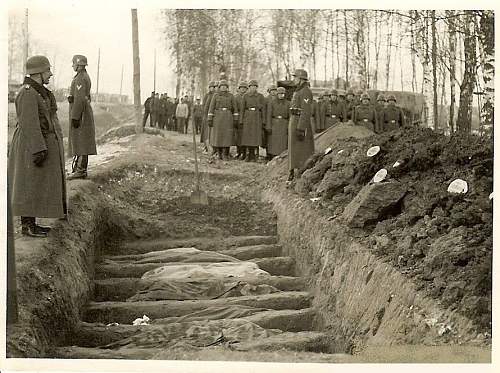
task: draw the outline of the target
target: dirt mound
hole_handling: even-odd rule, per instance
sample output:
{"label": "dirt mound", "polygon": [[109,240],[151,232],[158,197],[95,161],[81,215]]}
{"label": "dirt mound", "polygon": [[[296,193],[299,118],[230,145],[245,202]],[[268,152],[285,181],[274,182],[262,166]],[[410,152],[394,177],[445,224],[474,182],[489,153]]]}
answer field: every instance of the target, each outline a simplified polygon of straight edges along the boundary
{"label": "dirt mound", "polygon": [[[346,223],[346,206],[348,218],[355,221],[353,232],[379,255],[409,276],[431,296],[439,299],[445,307],[457,310],[471,319],[481,328],[491,330],[491,282],[493,215],[493,202],[488,198],[493,189],[493,140],[477,137],[444,137],[429,129],[415,128],[367,137],[350,135],[347,127],[343,126],[343,138],[333,136],[333,130],[317,139],[321,149],[328,144],[333,150],[330,154],[317,153],[308,160],[303,173],[294,186],[294,191],[308,198],[315,198],[315,206],[333,219]],[[458,177],[468,182],[468,192],[464,194],[453,194],[447,191],[448,185]],[[384,167],[389,173],[381,188],[369,188],[373,176]],[[285,173],[285,162],[270,165],[273,175]],[[367,211],[362,208],[371,205],[371,199],[378,204],[378,217],[373,219],[375,211]],[[380,152],[372,157],[367,157],[367,150],[374,145],[380,146]],[[391,191],[395,184],[405,192],[395,199]],[[360,204],[351,203],[356,197]]]}
{"label": "dirt mound", "polygon": [[337,140],[341,140],[351,138],[365,138],[373,135],[374,133],[370,130],[362,126],[355,126],[351,124],[347,123],[341,123],[341,124],[331,127],[325,131],[315,136],[315,148],[317,152],[322,152],[333,143]]}

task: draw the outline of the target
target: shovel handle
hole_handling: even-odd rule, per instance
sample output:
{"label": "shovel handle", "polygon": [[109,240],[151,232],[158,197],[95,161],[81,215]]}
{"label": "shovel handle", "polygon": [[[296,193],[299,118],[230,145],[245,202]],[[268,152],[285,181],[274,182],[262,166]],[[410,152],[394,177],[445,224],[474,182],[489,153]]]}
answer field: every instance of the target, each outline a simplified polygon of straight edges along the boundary
{"label": "shovel handle", "polygon": [[193,121],[192,123],[192,128],[193,146],[193,150],[195,162],[196,185],[196,191],[199,192],[200,188],[200,179],[198,165],[197,152],[197,148],[195,132],[193,128]]}

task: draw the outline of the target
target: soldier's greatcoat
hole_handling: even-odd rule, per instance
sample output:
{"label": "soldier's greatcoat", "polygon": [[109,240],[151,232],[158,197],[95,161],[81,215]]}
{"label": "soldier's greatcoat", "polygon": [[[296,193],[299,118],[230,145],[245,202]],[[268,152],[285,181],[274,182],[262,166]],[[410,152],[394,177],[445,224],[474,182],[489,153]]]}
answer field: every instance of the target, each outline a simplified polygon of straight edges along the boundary
{"label": "soldier's greatcoat", "polygon": [[384,131],[383,128],[383,117],[384,113],[385,105],[378,103],[376,103],[374,108],[377,115],[377,120],[375,130],[376,133],[380,133]]}
{"label": "soldier's greatcoat", "polygon": [[357,106],[354,111],[353,120],[356,125],[360,125],[364,126],[372,131],[375,131],[375,128],[378,128],[378,121],[377,114],[373,106],[369,105],[362,104]]}
{"label": "soldier's greatcoat", "polygon": [[[235,137],[234,141],[236,146],[241,146],[241,142],[243,127],[241,121],[238,121],[238,127],[235,131]],[[243,102],[243,95],[245,95],[239,92],[234,95],[236,103],[237,103],[238,111],[241,115],[242,106]]]}
{"label": "soldier's greatcoat", "polygon": [[[69,106],[69,116],[70,120],[69,127],[68,146],[70,156],[85,155],[97,155],[95,137],[95,129],[93,113],[90,101],[91,99],[90,93],[91,89],[91,83],[90,78],[86,70],[80,70],[75,76],[72,81],[70,89],[70,94],[73,98],[73,102]],[[80,126],[77,128],[73,128],[71,121],[73,119],[80,120]]]}
{"label": "soldier's greatcoat", "polygon": [[339,101],[334,101],[326,100],[321,107],[320,112],[319,118],[323,129],[327,129],[336,124],[340,122],[347,121],[347,117],[345,105]]}
{"label": "soldier's greatcoat", "polygon": [[206,143],[209,139],[209,129],[207,121],[208,117],[208,112],[210,105],[212,97],[214,94],[214,92],[209,92],[204,96],[202,106],[203,104],[203,118],[201,131],[200,136],[200,142]]}
{"label": "soldier's greatcoat", "polygon": [[240,122],[242,126],[241,146],[257,147],[262,145],[262,125],[264,121],[264,116],[266,100],[262,94],[257,92],[252,93],[248,92],[243,95],[240,116]]}
{"label": "soldier's greatcoat", "polygon": [[[18,216],[55,218],[64,217],[67,212],[63,135],[58,121],[56,101],[52,93],[40,84],[29,78],[25,78],[24,84],[20,89],[15,101],[16,111],[18,121],[13,135],[8,162],[8,180],[11,193],[13,215]],[[36,166],[33,162],[33,154],[47,150],[47,157],[41,166]]]}
{"label": "soldier's greatcoat", "polygon": [[405,126],[406,122],[405,117],[403,111],[400,107],[393,105],[395,106],[388,105],[384,110],[382,114],[382,120],[383,122],[382,127],[383,131],[389,131],[397,129]]}
{"label": "soldier's greatcoat", "polygon": [[[312,106],[313,98],[312,93],[309,87],[309,83],[303,82],[294,93],[291,103],[291,108],[300,108],[300,115],[291,115],[289,121],[288,140],[289,170],[302,167],[307,159],[314,153],[314,143],[311,125]],[[296,130],[298,129],[305,131],[305,138],[301,140],[298,139]]]}
{"label": "soldier's greatcoat", "polygon": [[210,144],[214,147],[229,147],[233,144],[234,118],[239,116],[238,106],[234,97],[230,92],[220,92],[212,97],[208,115],[213,117],[213,126],[210,133]]}
{"label": "soldier's greatcoat", "polygon": [[279,155],[288,148],[288,123],[290,112],[290,101],[283,99],[276,99],[269,103],[267,110],[266,130],[271,130],[271,133],[268,137],[268,143],[267,152],[271,155]]}

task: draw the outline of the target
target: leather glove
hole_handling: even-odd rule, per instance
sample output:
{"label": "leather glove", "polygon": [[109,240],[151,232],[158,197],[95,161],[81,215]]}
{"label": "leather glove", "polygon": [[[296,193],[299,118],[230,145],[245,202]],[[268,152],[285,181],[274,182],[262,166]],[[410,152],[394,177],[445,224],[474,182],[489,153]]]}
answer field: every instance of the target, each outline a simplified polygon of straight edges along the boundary
{"label": "leather glove", "polygon": [[80,120],[76,119],[72,119],[71,124],[72,122],[72,127],[75,128],[79,128],[81,123],[80,124]]}
{"label": "leather glove", "polygon": [[67,97],[67,99],[69,103],[73,103],[74,101],[74,96],[71,95]]}
{"label": "leather glove", "polygon": [[305,138],[305,130],[297,129],[296,130],[296,136],[299,141],[303,141]]}
{"label": "leather glove", "polygon": [[47,150],[42,150],[42,151],[35,153],[32,155],[35,166],[40,167],[41,167],[43,163],[47,157],[48,153]]}

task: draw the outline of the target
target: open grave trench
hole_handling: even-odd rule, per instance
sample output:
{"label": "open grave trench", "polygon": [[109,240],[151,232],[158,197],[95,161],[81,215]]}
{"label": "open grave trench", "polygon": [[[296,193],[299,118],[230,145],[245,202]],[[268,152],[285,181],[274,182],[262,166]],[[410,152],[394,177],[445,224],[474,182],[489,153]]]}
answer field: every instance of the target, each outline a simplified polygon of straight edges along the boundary
{"label": "open grave trench", "polygon": [[[285,254],[276,233],[276,217],[270,204],[261,202],[259,191],[252,187],[248,177],[220,172],[202,174],[203,189],[209,193],[209,206],[191,205],[189,197],[194,178],[192,173],[184,170],[163,170],[155,166],[140,164],[129,164],[125,167],[116,167],[86,183],[94,183],[108,220],[103,226],[102,239],[95,248],[87,268],[90,284],[88,298],[81,305],[71,333],[50,349],[50,356],[60,358],[176,359],[184,352],[196,353],[201,351],[249,353],[247,360],[252,360],[252,353],[278,351],[284,361],[288,355],[292,361],[298,352],[311,356],[309,361],[327,361],[332,356],[349,352],[349,343],[327,332],[318,330],[321,318],[312,306],[313,300],[305,279],[297,276],[295,259]],[[74,211],[85,205],[85,198],[74,198]]]}

